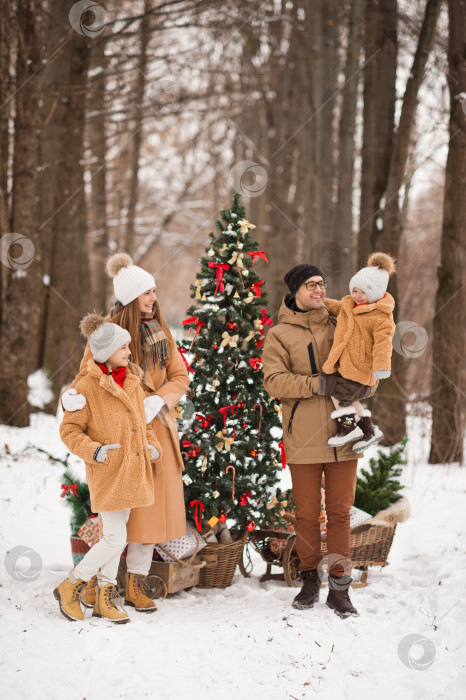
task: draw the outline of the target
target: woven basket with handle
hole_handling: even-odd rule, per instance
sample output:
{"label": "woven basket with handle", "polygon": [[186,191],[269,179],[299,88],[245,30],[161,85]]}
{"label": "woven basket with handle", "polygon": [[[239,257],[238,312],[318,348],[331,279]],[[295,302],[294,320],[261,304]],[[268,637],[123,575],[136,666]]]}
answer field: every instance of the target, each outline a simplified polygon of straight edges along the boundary
{"label": "woven basket with handle", "polygon": [[210,543],[197,556],[207,563],[200,571],[200,578],[198,587],[203,588],[225,588],[230,586],[233,580],[237,564],[239,563],[248,533],[246,532],[242,538],[233,542],[223,543]]}

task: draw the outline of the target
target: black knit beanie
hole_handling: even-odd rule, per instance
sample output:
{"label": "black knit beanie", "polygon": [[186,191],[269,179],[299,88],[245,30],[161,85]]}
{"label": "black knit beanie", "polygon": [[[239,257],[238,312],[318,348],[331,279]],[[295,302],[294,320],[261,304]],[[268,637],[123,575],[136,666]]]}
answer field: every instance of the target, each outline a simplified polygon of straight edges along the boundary
{"label": "black knit beanie", "polygon": [[316,276],[320,276],[325,279],[323,273],[315,266],[307,264],[301,264],[294,267],[286,273],[284,280],[290,291],[294,295],[305,281],[311,277]]}

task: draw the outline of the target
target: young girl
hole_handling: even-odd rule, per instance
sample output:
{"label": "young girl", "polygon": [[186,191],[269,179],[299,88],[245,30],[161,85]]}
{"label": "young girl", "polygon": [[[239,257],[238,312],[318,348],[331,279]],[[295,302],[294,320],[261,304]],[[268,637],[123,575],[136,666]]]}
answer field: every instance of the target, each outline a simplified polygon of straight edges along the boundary
{"label": "young girl", "polygon": [[[335,376],[341,376],[360,385],[362,391],[374,385],[377,379],[389,378],[391,370],[392,338],[396,328],[393,320],[394,298],[386,292],[390,275],[395,272],[395,261],[390,255],[382,253],[374,253],[369,256],[368,266],[358,271],[351,279],[349,285],[350,295],[344,297],[341,301],[329,299],[324,300],[330,313],[337,316],[337,323],[332,347],[319,379],[319,394],[331,394],[331,386]],[[336,410],[330,416],[337,421],[337,434],[328,440],[328,445],[335,447],[354,442],[353,451],[360,452],[380,441],[384,434],[372,423],[370,411],[364,409],[359,401],[353,401],[352,405],[346,407],[331,395]],[[360,396],[365,396],[361,390]]]}
{"label": "young girl", "polygon": [[80,323],[81,332],[88,340],[93,359],[89,359],[86,375],[77,383],[76,388],[87,400],[80,410],[65,413],[60,428],[60,436],[70,451],[85,461],[92,511],[100,514],[104,536],[89,551],[69,575],[53,592],[62,613],[69,620],[84,619],[79,596],[87,583],[96,575],[97,583],[93,615],[106,618],[115,623],[129,623],[129,617],[120,605],[116,578],[120,557],[127,540],[126,526],[131,508],[150,505],[154,502],[154,483],[152,462],[161,458],[161,447],[150,425],[146,426],[143,398],[144,394],[140,379],[141,372],[137,366],[129,363],[131,337],[128,331],[115,324],[107,322],[96,314],[89,314]]}

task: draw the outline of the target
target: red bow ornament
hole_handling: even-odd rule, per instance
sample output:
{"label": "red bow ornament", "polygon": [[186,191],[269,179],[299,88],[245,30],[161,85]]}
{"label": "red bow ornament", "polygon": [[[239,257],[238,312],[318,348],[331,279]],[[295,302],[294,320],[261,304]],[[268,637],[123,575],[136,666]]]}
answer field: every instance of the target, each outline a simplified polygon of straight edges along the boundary
{"label": "red bow ornament", "polygon": [[186,359],[185,354],[186,356],[186,349],[184,348],[178,348],[178,352],[179,351],[181,355],[187,370],[189,371],[187,372],[195,373],[195,370],[191,367]]}
{"label": "red bow ornament", "polygon": [[249,362],[253,370],[258,370],[261,368],[262,362],[262,358],[249,358]]}
{"label": "red bow ornament", "polygon": [[216,283],[215,296],[220,288],[220,292],[224,292],[223,272],[229,269],[229,265],[226,263],[222,263],[208,262],[208,266],[212,268],[216,268]]}
{"label": "red bow ornament", "polygon": [[193,317],[186,319],[182,321],[182,325],[188,325],[194,323],[196,324],[196,330],[189,350],[190,352],[193,345],[195,339],[199,333],[202,325],[206,326],[206,324],[198,319],[194,316]]}
{"label": "red bow ornament", "polygon": [[70,490],[76,497],[81,498],[77,491],[77,484],[63,484],[61,485],[62,493],[59,495],[63,498],[70,493]]}
{"label": "red bow ornament", "polygon": [[266,256],[265,251],[252,251],[247,253],[253,258],[253,263],[252,268],[255,265],[257,258],[262,258],[268,264],[268,260]]}
{"label": "red bow ornament", "polygon": [[286,455],[283,441],[280,441],[278,445],[281,451],[281,459],[282,469],[285,469],[286,467]]}
{"label": "red bow ornament", "polygon": [[199,512],[203,513],[205,509],[204,504],[199,500],[192,500],[190,503],[190,507],[193,508],[194,506],[194,517],[196,526],[199,532],[202,532],[202,516]]}
{"label": "red bow ornament", "polygon": [[256,296],[257,297],[261,297],[260,286],[264,284],[264,281],[260,281],[255,283],[250,287],[250,289]]}

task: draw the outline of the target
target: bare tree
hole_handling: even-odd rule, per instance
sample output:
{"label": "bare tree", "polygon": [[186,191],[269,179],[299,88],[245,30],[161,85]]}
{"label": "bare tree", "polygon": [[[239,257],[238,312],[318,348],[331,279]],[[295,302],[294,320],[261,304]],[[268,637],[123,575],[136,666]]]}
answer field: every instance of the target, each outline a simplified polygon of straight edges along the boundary
{"label": "bare tree", "polygon": [[448,80],[450,99],[449,147],[446,170],[443,222],[440,265],[437,272],[439,285],[435,304],[433,354],[432,389],[431,395],[433,424],[430,458],[430,463],[463,461],[463,446],[465,427],[465,405],[466,387],[465,376],[466,354],[465,332],[466,324],[466,222],[463,205],[466,200],[466,113],[464,108],[466,101],[466,0],[449,0]]}
{"label": "bare tree", "polygon": [[0,382],[2,389],[0,396],[0,419],[5,423],[18,426],[28,426],[29,414],[27,377],[36,366],[40,299],[38,292],[40,263],[40,249],[37,228],[37,175],[39,160],[39,116],[40,82],[34,76],[40,68],[42,59],[40,35],[40,3],[35,0],[18,0],[16,7],[16,19],[20,32],[17,49],[16,72],[13,176],[15,184],[12,197],[11,230],[16,233],[18,242],[3,237],[1,243],[2,262],[6,279],[2,313]]}
{"label": "bare tree", "polygon": [[93,43],[91,49],[87,127],[87,135],[89,151],[89,171],[91,179],[91,190],[89,198],[89,217],[88,244],[92,294],[94,306],[102,312],[106,309],[107,293],[107,278],[103,273],[105,260],[109,255],[107,213],[107,165],[106,160],[108,146],[107,142],[106,95],[106,74],[108,61],[105,53],[106,41],[101,37]]}
{"label": "bare tree", "polygon": [[[86,245],[86,204],[84,194],[84,144],[87,77],[90,50],[88,38],[72,30],[61,56],[62,79],[53,87],[66,108],[63,115],[63,136],[59,143],[60,156],[57,168],[57,183],[53,210],[41,226],[50,225],[52,240],[50,271],[44,329],[44,346],[43,363],[52,378],[54,391],[57,395],[61,387],[72,378],[82,345],[78,330],[78,322],[84,311],[89,307],[90,293],[89,269]],[[67,26],[68,4],[64,2],[55,5],[54,19],[62,28]]]}
{"label": "bare tree", "polygon": [[[396,131],[393,136],[392,148],[386,185],[384,193],[383,224],[382,228],[375,227],[372,237],[372,245],[374,249],[381,249],[397,257],[402,233],[402,214],[400,190],[406,181],[406,171],[415,123],[418,93],[424,77],[426,65],[433,43],[442,0],[427,0],[423,20],[411,69],[404,93],[400,118]],[[406,433],[406,405],[407,395],[405,387],[405,358],[399,353],[394,353],[392,361],[392,373],[390,378],[382,382],[373,401],[373,409],[377,418],[384,426],[385,442],[389,444],[399,442]],[[389,290],[397,301],[398,298],[398,277],[394,276],[390,281]],[[395,321],[399,318],[398,309],[395,310]]]}

